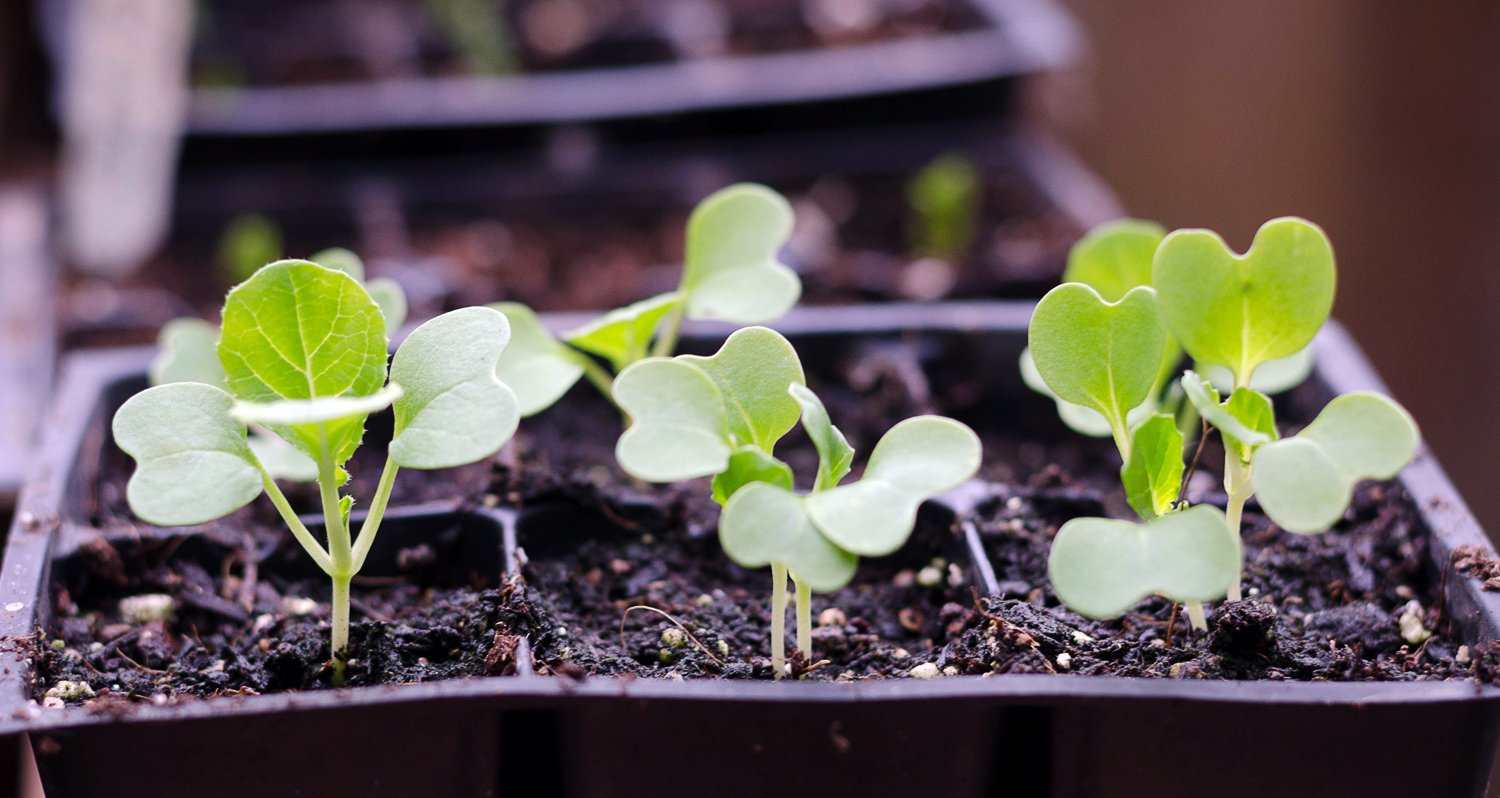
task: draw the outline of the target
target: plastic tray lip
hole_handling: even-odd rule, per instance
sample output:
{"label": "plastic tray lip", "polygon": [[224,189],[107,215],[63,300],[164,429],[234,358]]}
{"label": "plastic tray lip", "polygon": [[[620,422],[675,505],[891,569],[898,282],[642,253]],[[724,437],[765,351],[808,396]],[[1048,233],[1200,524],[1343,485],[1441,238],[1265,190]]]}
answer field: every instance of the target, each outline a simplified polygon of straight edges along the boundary
{"label": "plastic tray lip", "polygon": [[1083,37],[1075,21],[1050,0],[972,0],[987,22],[977,29],[851,46],[695,59],[665,63],[510,76],[469,76],[407,79],[308,86],[193,90],[185,122],[190,135],[272,136],[391,129],[559,124],[849,99],[978,83],[1062,66],[1073,62],[1083,50]]}
{"label": "plastic tray lip", "polygon": [[[28,710],[30,665],[18,640],[36,629],[36,597],[45,595],[48,568],[33,570],[27,563],[39,558],[48,564],[55,545],[69,525],[82,532],[57,506],[76,467],[98,398],[114,383],[142,375],[152,354],[149,346],[129,349],[75,352],[65,359],[57,398],[45,428],[46,452],[65,451],[58,462],[48,462],[33,474],[23,494],[0,575],[0,732],[72,727],[111,722],[148,723],[265,713],[319,711],[428,702],[475,701],[554,706],[561,700],[723,701],[749,703],[907,702],[937,700],[985,700],[1017,704],[1080,705],[1111,701],[1184,701],[1222,705],[1407,706],[1500,701],[1500,688],[1467,680],[1396,682],[1239,682],[1044,675],[959,676],[932,680],[899,679],[844,683],[783,683],[592,678],[579,682],[548,676],[495,677],[187,701],[165,706],[144,705],[121,714]],[[799,308],[775,326],[792,336],[905,334],[917,331],[1021,333],[1035,304],[1028,301],[964,301],[945,303]],[[1432,531],[1432,553],[1441,569],[1454,546],[1469,544],[1495,551],[1424,445],[1415,462],[1398,477],[1417,503]],[[1315,375],[1336,391],[1380,390],[1383,386],[1341,325],[1331,321],[1316,341],[1318,364]],[[1450,603],[1463,598],[1468,616],[1457,618],[1472,638],[1493,639],[1500,622],[1500,594],[1486,593],[1468,578],[1450,585]],[[562,329],[577,322],[577,314],[546,314],[544,323]],[[689,325],[689,334],[722,334],[723,325]],[[434,507],[432,512],[453,512],[451,507]]]}

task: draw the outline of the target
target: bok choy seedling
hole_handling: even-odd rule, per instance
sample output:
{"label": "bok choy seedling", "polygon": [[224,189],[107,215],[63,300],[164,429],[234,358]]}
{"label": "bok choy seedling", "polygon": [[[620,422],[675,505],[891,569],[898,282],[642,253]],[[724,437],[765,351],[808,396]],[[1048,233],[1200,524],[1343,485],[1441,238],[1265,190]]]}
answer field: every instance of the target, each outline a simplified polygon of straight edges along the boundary
{"label": "bok choy seedling", "polygon": [[491,305],[508,317],[514,332],[513,344],[502,357],[498,371],[502,380],[517,386],[522,416],[530,416],[548,408],[581,378],[586,378],[607,398],[612,398],[613,375],[648,356],[668,356],[674,351],[684,319],[718,320],[742,324],[768,323],[783,316],[800,299],[801,283],[794,271],[778,261],[778,253],[791,234],[794,214],[786,199],[769,188],[754,184],[736,184],[713,193],[696,207],[687,222],[683,272],[677,289],[608,312],[594,321],[557,338],[543,327],[535,313],[520,303],[506,302]]}
{"label": "bok choy seedling", "polygon": [[[216,349],[218,372],[202,347],[202,327],[177,340],[174,357],[179,368],[190,361],[216,381],[177,381],[153,386],[126,401],[113,418],[115,442],[138,463],[126,490],[132,512],[147,522],[170,527],[206,523],[239,509],[264,491],[306,553],[331,579],[333,682],[342,684],[348,655],[350,581],[361,569],[375,539],[399,468],[440,469],[476,462],[494,454],[516,430],[519,416],[515,394],[495,376],[495,364],[510,338],[506,317],[489,308],[468,308],[443,314],[415,328],[387,366],[388,318],[367,288],[351,273],[307,261],[287,260],[269,264],[227,294]],[[327,548],[301,522],[247,435],[247,425],[256,425],[312,463],[321,498]],[[366,416],[389,406],[394,412],[394,434],[370,509],[356,539],[349,523],[354,498],[340,491],[349,477],[343,468],[362,441]]]}
{"label": "bok choy seedling", "polygon": [[[1280,441],[1270,392],[1293,387],[1311,370],[1310,343],[1328,318],[1333,296],[1335,262],[1324,232],[1304,220],[1284,217],[1264,224],[1246,255],[1234,255],[1215,233],[1186,230],[1164,235],[1158,226],[1132,221],[1113,223],[1090,234],[1075,248],[1066,277],[1077,280],[1054,289],[1037,306],[1021,368],[1029,383],[1058,400],[1060,416],[1076,430],[1112,437],[1122,458],[1121,479],[1129,501],[1143,523],[1106,519],[1074,519],[1059,529],[1049,560],[1049,574],[1060,600],[1087,617],[1113,617],[1152,592],[1186,603],[1194,626],[1206,627],[1201,602],[1240,595],[1241,548],[1238,535],[1244,504],[1254,494],[1269,517],[1284,529],[1302,534],[1326,530],[1341,518],[1359,478],[1392,478],[1414,455],[1418,432],[1406,412],[1388,398],[1364,392],[1338,397],[1300,435]],[[1191,410],[1224,437],[1226,509],[1185,506],[1184,434],[1178,417]],[[1213,381],[1180,367],[1182,352],[1223,385],[1230,396],[1222,401]]]}
{"label": "bok choy seedling", "polygon": [[[668,482],[711,476],[713,496],[723,507],[719,528],[720,542],[730,559],[749,568],[772,568],[772,666],[777,679],[783,674],[787,579],[795,586],[798,649],[811,656],[811,593],[838,590],[852,579],[859,556],[884,556],[897,550],[911,534],[921,502],[973,476],[980,463],[979,439],[967,426],[946,418],[924,415],[897,423],[877,444],[859,481],[839,485],[852,467],[854,451],[805,382],[797,352],[783,336],[765,327],[750,327],[734,332],[714,356],[652,357],[628,366],[614,382],[614,396],[633,421],[617,443],[616,456],[623,470],[645,481]],[[819,468],[808,494],[796,492],[791,467],[774,455],[775,444],[800,420],[819,454]]]}

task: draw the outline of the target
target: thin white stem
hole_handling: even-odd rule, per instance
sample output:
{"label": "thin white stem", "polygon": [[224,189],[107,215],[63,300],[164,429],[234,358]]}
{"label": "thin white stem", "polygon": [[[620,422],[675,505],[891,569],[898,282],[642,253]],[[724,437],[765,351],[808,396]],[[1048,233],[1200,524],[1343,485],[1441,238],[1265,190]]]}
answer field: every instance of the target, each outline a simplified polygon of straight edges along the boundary
{"label": "thin white stem", "polygon": [[264,489],[295,538],[322,571],[331,574],[332,563],[328,553],[310,532],[295,513],[287,499],[271,477],[262,469]]}
{"label": "thin white stem", "polygon": [[679,300],[676,305],[668,314],[666,328],[656,340],[651,351],[652,356],[664,357],[671,356],[678,342],[685,314],[685,301]]}
{"label": "thin white stem", "polygon": [[[1244,505],[1253,492],[1250,467],[1231,451],[1226,451],[1225,486],[1227,495],[1226,510],[1226,518],[1231,529],[1236,535],[1240,534]],[[1237,576],[1227,590],[1227,600],[1237,601],[1242,598],[1240,580]]]}
{"label": "thin white stem", "polygon": [[772,575],[771,613],[771,655],[774,678],[779,680],[783,675],[786,660],[785,649],[785,626],[787,598],[786,593],[787,567],[774,561],[771,565]]}
{"label": "thin white stem", "polygon": [[357,574],[362,570],[364,563],[377,534],[389,501],[395,476],[399,468],[388,455],[373,501],[360,530],[358,538],[354,545],[351,575]]}
{"label": "thin white stem", "polygon": [[348,650],[351,576],[336,576],[332,580],[332,625],[331,648],[333,663],[332,683],[336,686],[344,684]]}
{"label": "thin white stem", "polygon": [[1202,603],[1198,602],[1186,602],[1185,606],[1192,628],[1202,631],[1207,631],[1208,627],[1204,607]]}
{"label": "thin white stem", "polygon": [[796,592],[797,638],[797,645],[806,662],[810,663],[812,659],[811,590],[807,585],[794,580]]}

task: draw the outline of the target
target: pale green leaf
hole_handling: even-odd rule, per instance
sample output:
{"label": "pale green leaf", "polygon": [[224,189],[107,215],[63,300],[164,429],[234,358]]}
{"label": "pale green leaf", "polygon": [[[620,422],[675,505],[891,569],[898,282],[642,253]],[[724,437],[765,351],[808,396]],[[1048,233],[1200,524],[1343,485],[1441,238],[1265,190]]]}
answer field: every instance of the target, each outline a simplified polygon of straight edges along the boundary
{"label": "pale green leaf", "polygon": [[1276,438],[1274,419],[1269,400],[1263,395],[1248,389],[1237,389],[1231,400],[1221,403],[1218,392],[1212,386],[1193,371],[1186,371],[1180,381],[1185,393],[1201,417],[1218,430],[1242,458],[1246,459],[1243,455]]}
{"label": "pale green leaf", "polygon": [[1120,219],[1096,226],[1081,238],[1070,250],[1062,281],[1083,283],[1093,288],[1107,301],[1116,302],[1133,288],[1152,285],[1153,256],[1168,231],[1154,222],[1132,219]]}
{"label": "pale green leaf", "polygon": [[385,325],[386,334],[388,338],[394,337],[406,320],[408,312],[407,298],[404,290],[398,282],[389,278],[375,278],[366,283],[366,288],[372,298],[380,308]]}
{"label": "pale green leaf", "polygon": [[640,301],[608,312],[596,320],[566,335],[565,340],[575,347],[602,357],[609,361],[616,372],[647,355],[649,346],[656,330],[665,316],[680,305],[681,295],[675,291]]}
{"label": "pale green leaf", "polygon": [[395,426],[389,452],[397,466],[424,469],[447,468],[483,460],[497,452],[516,431],[520,416],[516,394],[496,376],[496,365],[511,336],[506,316],[488,307],[469,307],[442,314],[417,327],[400,346],[391,363],[391,384],[401,386],[405,394],[394,403]]}
{"label": "pale green leaf", "polygon": [[221,388],[225,388],[225,374],[217,353],[219,329],[208,322],[193,318],[178,318],[164,325],[158,336],[158,350],[149,367],[149,381],[153,386],[177,382],[197,382]]}
{"label": "pale green leaf", "polygon": [[1218,235],[1207,230],[1179,230],[1167,236],[1156,253],[1152,282],[1158,291],[1163,321],[1180,344],[1198,362],[1229,367],[1239,385],[1247,385],[1258,365],[1292,355],[1306,347],[1326,321],[1332,306],[1336,278],[1332,248],[1322,229],[1302,219],[1288,217],[1272,220],[1260,228],[1248,253],[1234,255]]}
{"label": "pale green leaf", "polygon": [[717,191],[697,205],[687,223],[684,272],[680,290],[686,301],[686,312],[689,318],[719,320],[746,324],[767,323],[780,317],[793,307],[801,294],[801,282],[793,270],[778,261],[778,253],[791,235],[794,217],[790,204],[780,195],[763,185],[736,184]]}
{"label": "pale green leaf", "polygon": [[748,327],[733,332],[715,355],[707,357],[685,355],[676,357],[679,362],[699,368],[711,378],[718,387],[723,398],[726,421],[735,445],[753,444],[768,452],[773,451],[775,443],[795,425],[800,417],[801,406],[788,392],[789,385],[806,383],[796,350],[781,334],[764,327]]}
{"label": "pale green leaf", "polygon": [[365,282],[366,272],[362,258],[349,249],[340,247],[332,247],[320,251],[308,259],[313,262],[324,267],[346,273],[361,283]]}
{"label": "pale green leaf", "polygon": [[[229,293],[225,303],[219,353],[231,394],[244,401],[258,403],[346,396],[363,397],[379,392],[385,381],[387,344],[381,310],[360,283],[345,273],[304,261],[280,261],[264,268]],[[336,464],[350,457],[363,434],[363,418],[355,417],[324,424],[313,435],[305,428],[272,429],[316,460],[324,448]]]}
{"label": "pale green leaf", "polygon": [[[1277,394],[1285,392],[1303,383],[1310,376],[1315,363],[1313,347],[1309,346],[1290,356],[1265,362],[1256,369],[1248,385],[1251,389],[1267,394]],[[1234,375],[1227,367],[1204,364],[1194,364],[1198,371],[1222,394],[1233,392]]]}
{"label": "pale green leaf", "polygon": [[741,488],[753,482],[765,482],[790,490],[794,487],[794,476],[789,466],[755,446],[749,445],[740,447],[733,452],[726,469],[714,477],[712,484],[713,500],[722,505]]}
{"label": "pale green leaf", "polygon": [[1393,401],[1376,393],[1360,392],[1341,395],[1330,402],[1310,425],[1296,436],[1259,447],[1251,462],[1251,478],[1262,510],[1280,527],[1296,533],[1311,533],[1325,530],[1340,520],[1352,497],[1354,486],[1362,479],[1392,479],[1414,456],[1420,437],[1416,426],[1407,412]]}
{"label": "pale green leaf", "polygon": [[270,428],[296,428],[309,435],[316,435],[316,425],[351,419],[362,419],[369,414],[387,408],[402,395],[402,387],[394,382],[373,394],[366,396],[339,396],[310,399],[291,399],[260,403],[241,401],[234,403],[231,413],[239,422],[260,424]]}
{"label": "pale green leaf", "polygon": [[[1108,420],[1096,410],[1059,399],[1045,383],[1036,369],[1028,347],[1023,349],[1019,361],[1023,382],[1032,390],[1053,400],[1057,406],[1058,418],[1068,427],[1076,432],[1091,437],[1106,438],[1111,436],[1112,429]],[[1153,395],[1129,411],[1126,420],[1126,427],[1132,429],[1156,412],[1157,398]]]}
{"label": "pale green leaf", "polygon": [[636,478],[654,482],[670,482],[717,474],[727,469],[732,451],[739,446],[732,439],[725,416],[725,400],[713,379],[701,369],[678,358],[649,358],[631,365],[614,380],[614,400],[633,420],[616,445],[616,458],[622,468]]}
{"label": "pale green leaf", "polygon": [[791,395],[802,407],[802,424],[819,455],[819,468],[814,487],[815,492],[834,487],[850,470],[855,451],[848,443],[841,431],[833,425],[821,400],[806,385],[794,384],[788,388]]}
{"label": "pale green leaf", "polygon": [[305,483],[317,481],[318,476],[317,463],[277,436],[251,430],[247,437],[248,446],[266,474],[274,479]]}
{"label": "pale green leaf", "polygon": [[584,356],[566,346],[545,329],[534,312],[524,305],[512,301],[488,305],[506,316],[511,329],[511,341],[502,354],[496,369],[497,376],[516,393],[521,415],[527,417],[547,409],[565,394],[584,374]]}
{"label": "pale green leaf", "polygon": [[720,542],[727,556],[744,567],[757,568],[779,562],[787,566],[796,582],[818,592],[837,590],[849,582],[856,570],[858,557],[832,543],[814,526],[805,507],[805,499],[784,488],[762,482],[748,484],[736,492],[723,509],[719,525]]}
{"label": "pale green leaf", "polygon": [[1151,520],[1170,511],[1180,492],[1184,471],[1183,451],[1184,438],[1173,416],[1158,413],[1133,430],[1130,456],[1121,470],[1121,478],[1131,507],[1145,520]]}
{"label": "pale green leaf", "polygon": [[246,427],[231,416],[234,398],[219,388],[194,382],[180,382],[149,388],[126,401],[116,413],[111,427],[116,444],[138,463],[127,487],[127,499],[134,513],[147,522],[163,526],[194,525],[221,517],[251,502],[263,490],[263,478],[246,440]]}
{"label": "pale green leaf", "polygon": [[1118,439],[1123,437],[1128,412],[1150,398],[1168,339],[1159,322],[1154,292],[1145,286],[1132,289],[1118,303],[1108,303],[1091,287],[1071,282],[1054,288],[1037,304],[1029,328],[1030,351],[1039,375],[1054,395],[1063,400],[1095,410],[1108,420]]}
{"label": "pale green leaf", "polygon": [[231,282],[239,282],[248,278],[260,268],[281,258],[283,245],[280,228],[272,219],[261,214],[250,213],[236,216],[229,222],[219,242],[217,261],[222,274]]}
{"label": "pale green leaf", "polygon": [[817,528],[838,547],[858,555],[882,556],[898,549],[911,533],[920,504],[932,496],[962,484],[977,472],[981,456],[979,436],[958,421],[936,416],[919,416],[898,423],[876,444],[860,481],[819,492],[806,498],[807,510]]}
{"label": "pale green leaf", "polygon": [[1222,511],[1205,504],[1174,512],[1145,523],[1099,518],[1076,518],[1065,523],[1054,538],[1047,568],[1055,594],[1070,610],[1089,618],[1104,619],[1122,614],[1148,595],[1159,594],[1177,602],[1204,602],[1223,598],[1230,583],[1239,578],[1242,562],[1240,535],[1230,529]]}

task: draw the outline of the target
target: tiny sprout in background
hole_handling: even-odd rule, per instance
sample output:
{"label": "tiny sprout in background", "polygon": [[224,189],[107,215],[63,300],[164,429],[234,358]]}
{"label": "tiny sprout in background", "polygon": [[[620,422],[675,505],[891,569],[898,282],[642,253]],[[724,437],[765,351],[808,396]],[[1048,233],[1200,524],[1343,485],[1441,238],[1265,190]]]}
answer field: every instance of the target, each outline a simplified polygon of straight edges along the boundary
{"label": "tiny sprout in background", "polygon": [[921,256],[939,258],[952,263],[964,258],[970,250],[979,220],[982,194],[982,186],[978,168],[971,158],[957,154],[947,154],[939,157],[917,172],[907,184],[907,198],[912,214],[908,227],[908,236],[914,253]]}
{"label": "tiny sprout in background", "polygon": [[[772,568],[772,667],[778,679],[785,669],[786,584],[789,577],[795,586],[798,648],[811,657],[811,593],[842,589],[853,577],[859,556],[884,556],[897,550],[913,532],[918,506],[927,498],[960,485],[978,470],[981,445],[973,432],[959,422],[935,416],[913,417],[894,426],[877,444],[860,481],[839,485],[852,466],[854,452],[813,392],[806,387],[796,350],[778,332],[751,326],[733,333],[715,355],[646,359],[629,366],[614,382],[614,398],[633,421],[616,446],[620,467],[637,478],[658,483],[713,476],[713,497],[724,506],[719,525],[720,542],[730,559],[749,568]],[[800,419],[820,457],[810,494],[797,493],[792,468],[774,455],[774,446]]]}
{"label": "tiny sprout in background", "polygon": [[[123,404],[112,422],[115,441],[138,464],[126,491],[131,508],[143,521],[166,526],[201,524],[222,517],[266,493],[301,546],[331,579],[333,682],[342,684],[348,655],[349,590],[377,535],[399,468],[438,469],[479,461],[494,454],[514,433],[519,417],[515,394],[495,376],[495,364],[510,338],[506,317],[488,308],[467,308],[443,314],[414,329],[387,365],[389,317],[349,266],[337,270],[308,261],[281,261],[265,266],[228,294],[216,345],[217,369],[205,348],[214,330],[204,323],[184,322],[164,332],[167,345],[152,372],[156,380],[177,379],[145,390]],[[395,415],[394,433],[379,484],[356,541],[349,521],[354,498],[340,491],[349,478],[344,466],[362,442],[366,416],[389,406]],[[288,462],[309,473],[319,486],[327,540],[326,549],[300,521],[274,479]],[[284,461],[266,454],[273,445]]]}
{"label": "tiny sprout in background", "polygon": [[[1027,384],[1057,400],[1060,418],[1081,433],[1112,437],[1122,460],[1121,478],[1129,502],[1143,523],[1104,519],[1073,519],[1058,531],[1049,560],[1049,575],[1060,599],[1080,614],[1100,618],[1119,614],[1153,592],[1186,604],[1194,626],[1207,626],[1201,603],[1223,597],[1239,600],[1242,553],[1238,535],[1245,502],[1254,494],[1271,520],[1292,533],[1325,531],[1343,517],[1357,480],[1392,478],[1414,456],[1419,437],[1410,416],[1390,399],[1368,392],[1336,397],[1307,428],[1293,438],[1279,439],[1271,393],[1291,389],[1311,372],[1311,342],[1329,317],[1336,273],[1331,247],[1321,229],[1301,219],[1284,218],[1265,223],[1246,254],[1234,255],[1215,233],[1187,229],[1166,235],[1154,224],[1129,220],[1104,225],[1081,240],[1070,256],[1065,283],[1052,291],[1037,305],[1021,367]],[[1200,418],[1203,433],[1216,428],[1224,439],[1226,508],[1186,507],[1183,460],[1188,434],[1199,435]],[[1184,352],[1202,373],[1180,370]]]}
{"label": "tiny sprout in background", "polygon": [[768,323],[786,314],[801,296],[801,281],[777,256],[792,232],[793,212],[785,198],[770,189],[756,184],[736,184],[715,192],[696,206],[687,223],[683,273],[676,289],[612,311],[559,339],[543,327],[535,313],[520,303],[506,302],[492,305],[509,319],[516,337],[497,368],[502,381],[519,386],[522,416],[534,415],[551,406],[581,378],[586,378],[606,397],[612,397],[613,375],[649,356],[668,356],[674,351],[684,319],[718,320],[740,324]]}
{"label": "tiny sprout in background", "polygon": [[217,255],[217,264],[220,274],[228,284],[236,284],[247,279],[263,266],[283,258],[283,240],[280,227],[269,217],[258,213],[236,215],[231,219],[221,237]]}

